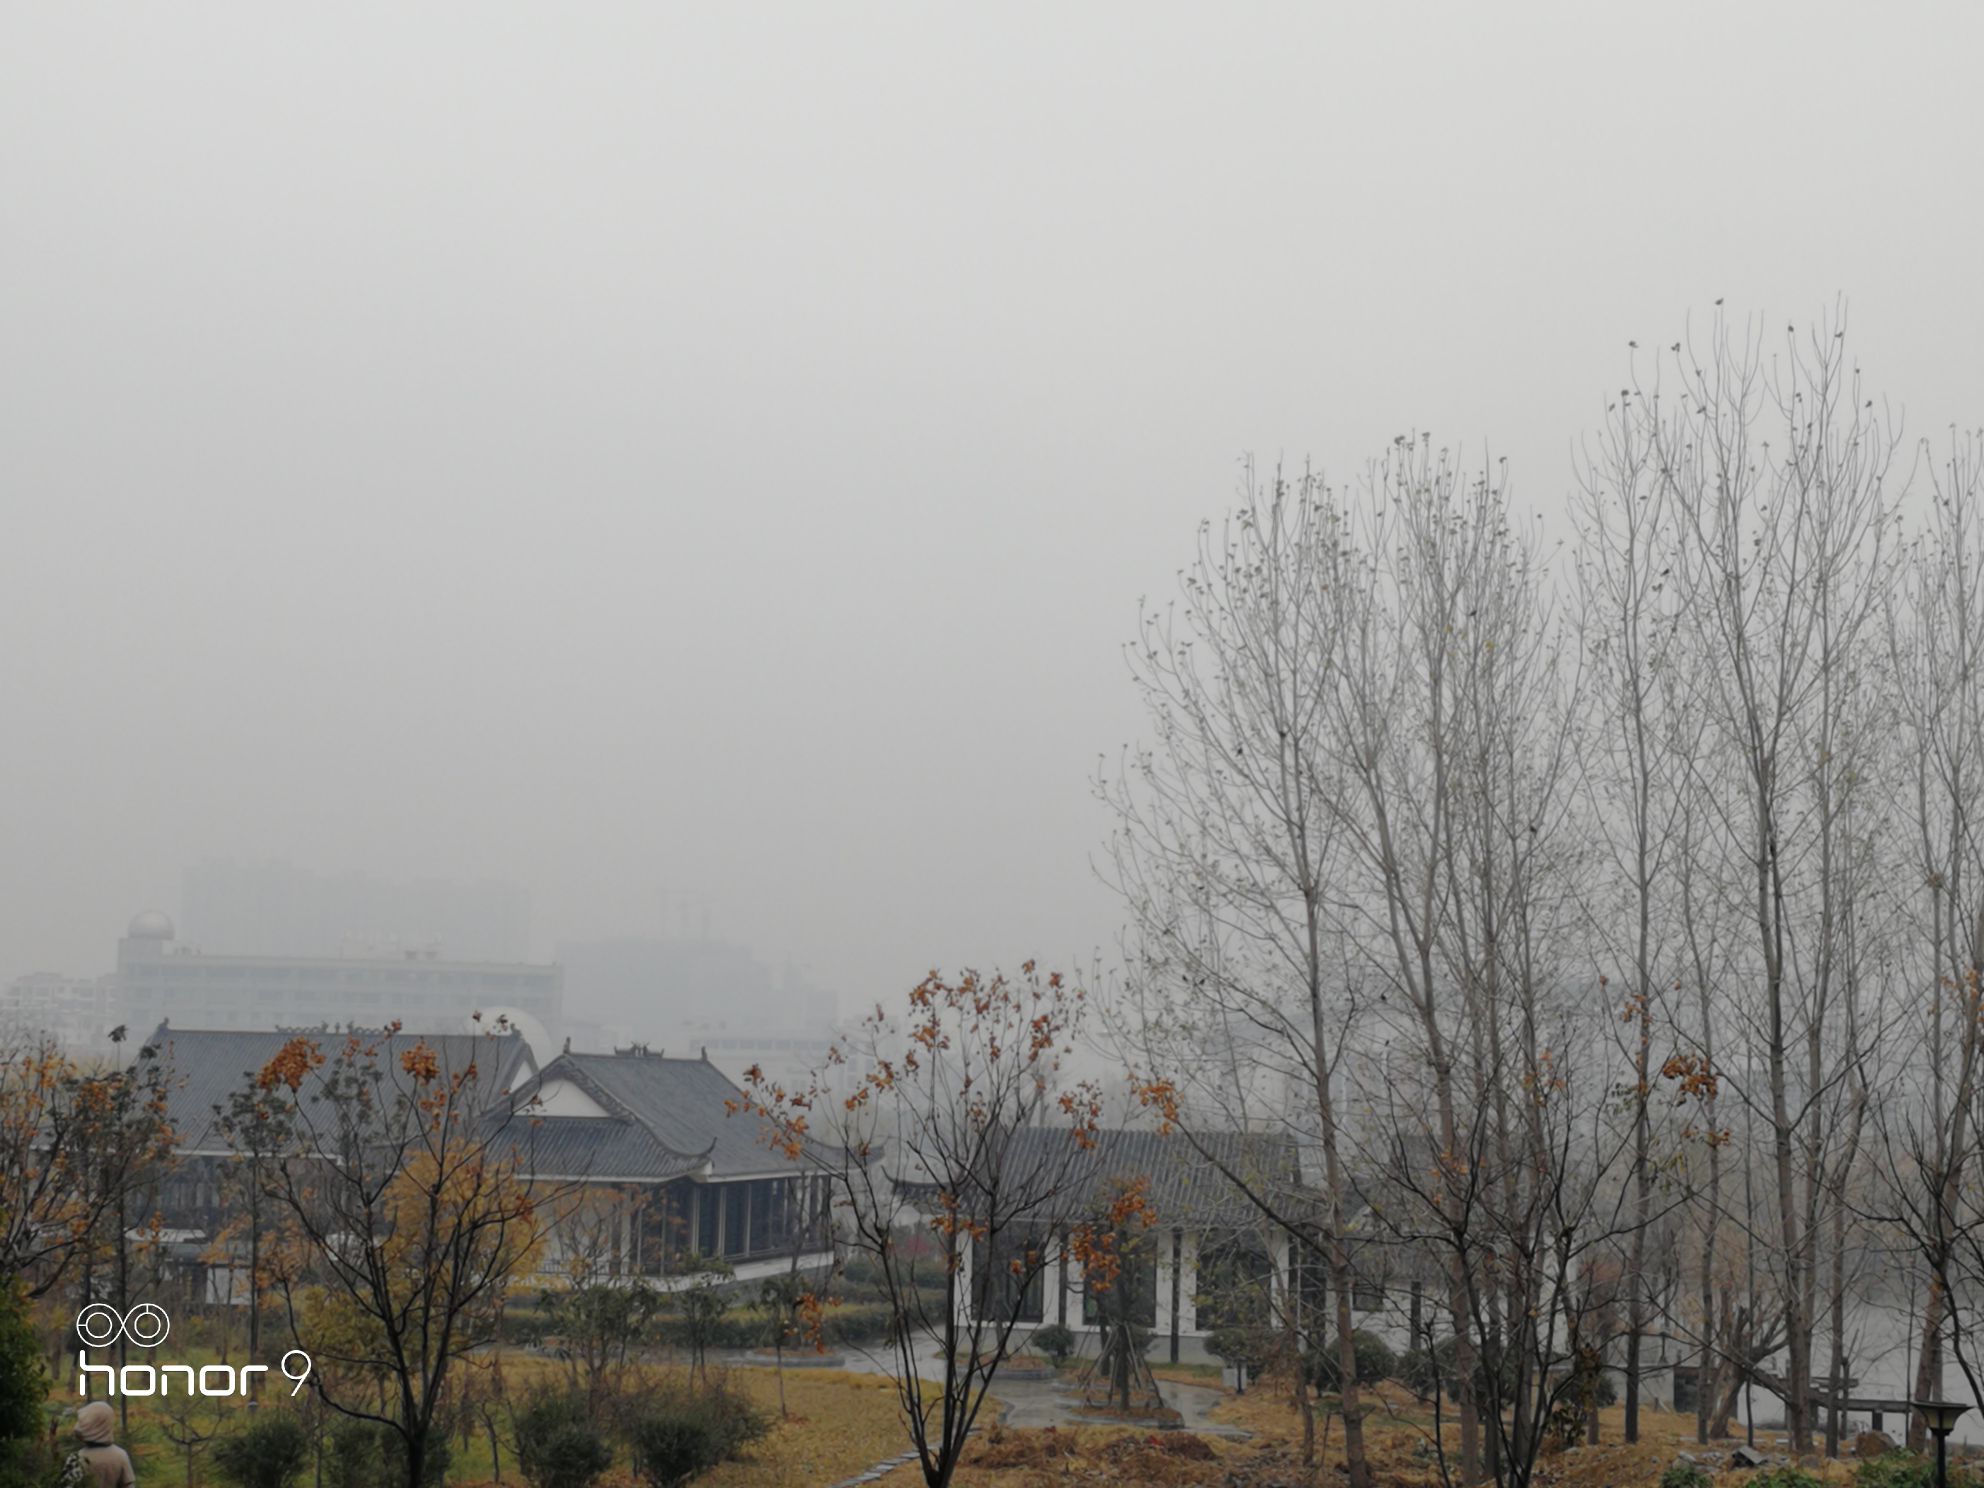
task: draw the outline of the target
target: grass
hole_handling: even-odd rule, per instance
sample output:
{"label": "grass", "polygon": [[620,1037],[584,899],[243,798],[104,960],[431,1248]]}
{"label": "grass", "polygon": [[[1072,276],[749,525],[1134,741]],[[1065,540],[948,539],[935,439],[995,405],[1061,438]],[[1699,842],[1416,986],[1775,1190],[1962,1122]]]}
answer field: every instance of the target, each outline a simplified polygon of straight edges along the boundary
{"label": "grass", "polygon": [[[1227,1394],[1213,1412],[1214,1421],[1252,1433],[1243,1441],[1101,1424],[1041,1431],[990,1428],[974,1439],[956,1481],[957,1488],[1045,1488],[1060,1482],[1141,1483],[1177,1488],[1232,1484],[1236,1488],[1303,1480],[1300,1418],[1285,1390],[1264,1381],[1242,1396]],[[774,1419],[772,1431],[743,1457],[696,1480],[709,1488],[812,1488],[846,1479],[907,1448],[893,1385],[885,1378],[836,1370],[791,1370],[784,1379],[790,1419],[778,1419],[778,1377],[769,1366],[728,1369],[728,1380]],[[1623,1443],[1623,1409],[1615,1406],[1601,1413],[1601,1445],[1551,1454],[1538,1465],[1537,1488],[1651,1488],[1680,1451],[1695,1451],[1692,1416],[1645,1411],[1639,1444]],[[1372,1392],[1377,1409],[1366,1424],[1377,1481],[1387,1488],[1435,1488],[1439,1481],[1430,1409],[1399,1387],[1387,1384]],[[146,1488],[197,1488],[214,1480],[203,1455],[189,1485],[181,1452],[163,1437],[159,1402],[133,1399],[131,1449]],[[479,1431],[467,1443],[455,1436],[448,1483],[456,1488],[488,1488],[494,1479],[487,1440]],[[564,1375],[562,1364],[507,1354],[503,1372],[513,1398],[535,1380]],[[1318,1413],[1317,1427],[1324,1482],[1342,1460],[1342,1422]],[[1156,1365],[1159,1376],[1196,1385],[1217,1385],[1213,1366]],[[1828,1485],[1849,1485],[1854,1464],[1840,1461],[1815,1468]],[[623,1454],[600,1488],[635,1488]],[[921,1479],[913,1467],[888,1474],[883,1488],[910,1488]],[[518,1483],[505,1442],[503,1482]],[[246,1413],[230,1401],[214,1413],[231,1426],[228,1415]],[[209,1362],[210,1355],[177,1354],[171,1362]],[[1777,1433],[1765,1432],[1759,1444],[1776,1454]],[[1445,1434],[1451,1451],[1458,1433],[1449,1421]],[[65,1380],[58,1398],[74,1399]],[[1710,1446],[1727,1452],[1734,1439]]]}
{"label": "grass", "polygon": [[[844,1479],[903,1449],[906,1443],[892,1384],[885,1378],[826,1370],[788,1371],[784,1379],[789,1418],[779,1417],[778,1373],[770,1367],[740,1367],[727,1370],[727,1379],[773,1419],[772,1431],[741,1458],[696,1479],[700,1488],[812,1488]],[[119,1437],[133,1457],[139,1481],[151,1488],[206,1488],[217,1481],[203,1448],[197,1455],[190,1484],[183,1450],[163,1435],[168,1418],[156,1399],[129,1399],[131,1431]],[[451,1463],[447,1481],[451,1488],[474,1488],[493,1483],[494,1466],[486,1435],[478,1427],[465,1443],[460,1434],[450,1437]],[[565,1375],[562,1363],[508,1354],[503,1361],[504,1378],[513,1398],[535,1382]],[[202,1426],[239,1429],[249,1417],[244,1404],[230,1400],[202,1404]],[[635,1482],[623,1450],[614,1468],[601,1480],[601,1488],[634,1488]],[[520,1485],[507,1439],[503,1443],[503,1484]],[[163,1360],[174,1363],[214,1362],[210,1354],[187,1351]],[[73,1408],[76,1398],[66,1379],[56,1388],[55,1401]],[[280,1405],[284,1394],[268,1394],[271,1405]]]}

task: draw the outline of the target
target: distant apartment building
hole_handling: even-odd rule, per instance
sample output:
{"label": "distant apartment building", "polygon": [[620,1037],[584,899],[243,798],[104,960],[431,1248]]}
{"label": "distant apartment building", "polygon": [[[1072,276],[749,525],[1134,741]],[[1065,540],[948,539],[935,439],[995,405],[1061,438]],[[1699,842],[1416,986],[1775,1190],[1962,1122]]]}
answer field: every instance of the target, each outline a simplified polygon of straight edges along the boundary
{"label": "distant apartment building", "polygon": [[10,1036],[49,1037],[75,1056],[109,1055],[114,1049],[108,1033],[124,1021],[115,978],[107,976],[86,979],[44,972],[22,976],[0,992],[0,1039]]}
{"label": "distant apartment building", "polygon": [[218,954],[178,941],[171,919],[158,912],[137,915],[118,944],[115,985],[121,1020],[134,1029],[154,1030],[159,1024],[208,1029],[262,1029],[349,1024],[375,1027],[397,1019],[409,1031],[461,1032],[471,1013],[515,1010],[555,1037],[563,1022],[563,977],[558,965],[442,959],[439,947],[366,948],[352,955]]}
{"label": "distant apartment building", "polygon": [[804,1090],[814,1074],[824,1070],[834,1037],[833,1030],[823,1024],[807,1029],[767,1029],[755,1032],[733,1030],[720,1026],[690,1026],[679,1031],[674,1044],[667,1046],[666,1053],[687,1058],[702,1057],[731,1079],[744,1084],[748,1071],[755,1067],[768,1079],[793,1090]]}
{"label": "distant apartment building", "polygon": [[692,1059],[704,1054],[726,1075],[739,1081],[753,1064],[791,1085],[821,1062],[832,1039],[836,999],[789,967],[777,976],[745,946],[712,938],[686,936],[678,939],[636,938],[560,942],[558,949],[576,1041],[606,1048],[634,1042]]}
{"label": "distant apartment building", "polygon": [[280,862],[210,861],[187,869],[183,875],[180,928],[184,940],[212,954],[331,957],[435,947],[452,960],[477,963],[518,963],[530,954],[528,895],[518,886],[494,881],[390,880],[367,873],[325,873]]}

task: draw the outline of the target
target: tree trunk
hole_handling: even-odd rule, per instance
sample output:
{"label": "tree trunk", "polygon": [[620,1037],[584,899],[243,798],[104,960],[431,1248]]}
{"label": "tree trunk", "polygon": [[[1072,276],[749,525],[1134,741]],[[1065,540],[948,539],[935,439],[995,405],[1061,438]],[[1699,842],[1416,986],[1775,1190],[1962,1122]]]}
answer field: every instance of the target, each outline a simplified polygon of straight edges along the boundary
{"label": "tree trunk", "polygon": [[[1923,1313],[1915,1380],[1915,1399],[1941,1399],[1943,1369],[1941,1336],[1944,1307],[1943,1287],[1939,1277],[1932,1274]],[[1911,1411],[1907,1429],[1907,1443],[1911,1450],[1922,1451],[1926,1441],[1926,1430],[1919,1415]]]}
{"label": "tree trunk", "polygon": [[1796,1195],[1792,1120],[1790,1115],[1786,1050],[1782,885],[1775,871],[1777,846],[1774,830],[1768,834],[1767,852],[1758,859],[1760,915],[1767,939],[1768,994],[1768,1075],[1771,1104],[1773,1150],[1784,1273],[1782,1293],[1787,1357],[1785,1410],[1792,1453],[1802,1455],[1810,1451],[1811,1322],[1806,1310],[1807,1266]]}
{"label": "tree trunk", "polygon": [[[1329,1228],[1329,1288],[1334,1300],[1341,1402],[1345,1431],[1345,1457],[1349,1488],[1373,1488],[1362,1420],[1360,1388],[1356,1376],[1355,1342],[1351,1308],[1353,1288],[1349,1252],[1344,1237],[1345,1219],[1343,1197],[1346,1184],[1341,1165],[1329,1067],[1324,1057],[1326,1028],[1321,1001],[1319,968],[1312,958],[1313,993],[1311,1001],[1317,1057],[1316,1084],[1320,1130],[1324,1158]],[[1312,1428],[1305,1420],[1305,1437]],[[1311,947],[1316,944],[1312,929]]]}

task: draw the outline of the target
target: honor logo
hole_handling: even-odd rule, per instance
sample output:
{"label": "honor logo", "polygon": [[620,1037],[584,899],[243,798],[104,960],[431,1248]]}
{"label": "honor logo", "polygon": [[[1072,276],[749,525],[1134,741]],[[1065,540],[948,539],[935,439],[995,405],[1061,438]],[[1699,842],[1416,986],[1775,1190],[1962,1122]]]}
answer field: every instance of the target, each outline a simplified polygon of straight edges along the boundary
{"label": "honor logo", "polygon": [[[171,1394],[172,1376],[184,1376],[182,1394],[218,1398],[250,1396],[255,1376],[270,1373],[267,1365],[174,1365],[126,1364],[121,1367],[90,1363],[89,1348],[107,1349],[121,1337],[128,1344],[144,1348],[157,1347],[170,1333],[170,1317],[157,1303],[140,1303],[123,1314],[103,1302],[90,1304],[76,1317],[76,1332],[83,1346],[79,1358],[82,1394],[89,1396],[92,1377],[101,1375],[106,1394],[140,1397]],[[305,1350],[291,1349],[282,1356],[279,1372],[293,1383],[292,1398],[312,1374],[312,1358]],[[300,1361],[300,1368],[292,1366],[292,1360]]]}

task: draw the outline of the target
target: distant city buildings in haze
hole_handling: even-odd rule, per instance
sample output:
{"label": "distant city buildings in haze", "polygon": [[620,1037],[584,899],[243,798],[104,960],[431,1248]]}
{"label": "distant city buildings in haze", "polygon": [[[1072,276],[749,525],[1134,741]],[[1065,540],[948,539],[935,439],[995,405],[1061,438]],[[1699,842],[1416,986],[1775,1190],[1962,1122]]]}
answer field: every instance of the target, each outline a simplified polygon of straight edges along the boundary
{"label": "distant city buildings in haze", "polygon": [[536,1047],[564,1038],[562,973],[557,965],[444,958],[437,946],[405,946],[341,955],[215,953],[182,940],[169,916],[152,910],[135,916],[116,945],[116,969],[92,980],[44,972],[18,978],[0,994],[0,1023],[9,1035],[50,1036],[74,1054],[103,1057],[113,1051],[107,1033],[121,1023],[139,1038],[166,1021],[177,1027],[231,1030],[331,1026],[380,1027],[395,1020],[412,1032],[465,1032],[478,1011],[488,1020],[506,1012]]}
{"label": "distant city buildings in haze", "polygon": [[85,979],[46,971],[20,976],[0,992],[0,1039],[22,1035],[51,1037],[66,1050],[81,1056],[108,1056],[114,1048],[107,1034],[123,1020],[116,979],[112,974]]}
{"label": "distant city buildings in haze", "polygon": [[180,930],[183,940],[209,954],[278,956],[339,957],[433,950],[451,960],[482,963],[527,961],[530,953],[530,897],[520,886],[495,881],[391,880],[360,872],[329,874],[280,862],[207,861],[184,871]]}
{"label": "distant city buildings in haze", "polygon": [[636,1041],[683,1057],[703,1054],[734,1080],[754,1064],[790,1084],[818,1065],[832,1040],[837,1001],[832,993],[810,982],[789,962],[777,976],[745,946],[704,935],[675,938],[628,937],[559,942],[556,957],[565,974],[566,1005],[576,1044],[610,1048]]}
{"label": "distant city buildings in haze", "polygon": [[399,1024],[413,1032],[464,1032],[471,1013],[510,1013],[544,1058],[564,1047],[593,1053],[640,1045],[690,1058],[703,1054],[735,1080],[755,1065],[792,1086],[821,1064],[833,1036],[837,999],[788,963],[776,972],[746,946],[710,936],[707,912],[695,920],[683,909],[680,935],[563,941],[554,964],[529,962],[528,900],[522,891],[499,883],[393,882],[362,873],[329,875],[285,864],[208,862],[185,871],[182,921],[155,910],[138,914],[116,942],[114,971],[93,978],[39,971],[0,990],[0,1023],[12,1034],[49,1035],[76,1054],[100,1058],[115,1053],[107,1034],[121,1023],[141,1038],[164,1023],[183,1029],[240,1030]]}
{"label": "distant city buildings in haze", "polygon": [[232,1029],[355,1024],[374,1028],[396,1020],[410,1031],[463,1032],[472,1013],[516,1010],[541,1024],[540,1040],[562,1024],[563,988],[560,969],[554,965],[445,959],[432,947],[347,956],[217,954],[177,940],[171,920],[153,911],[135,917],[118,946],[115,978],[122,1022],[148,1031],[163,1022],[191,1028]]}

